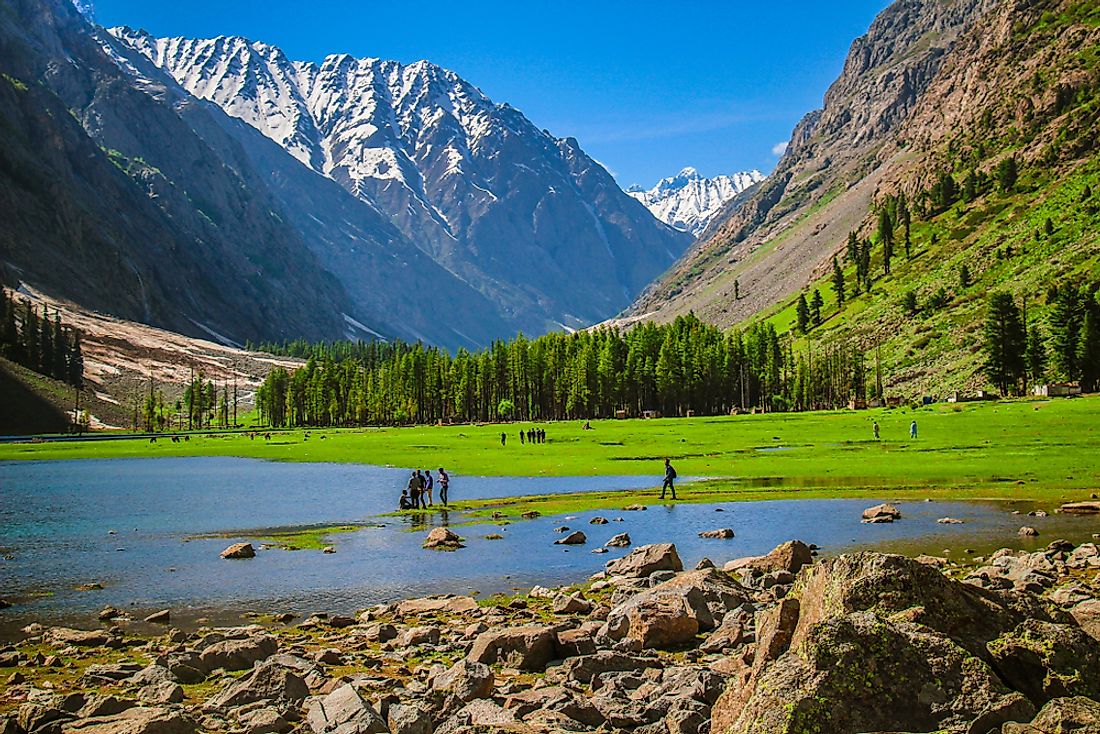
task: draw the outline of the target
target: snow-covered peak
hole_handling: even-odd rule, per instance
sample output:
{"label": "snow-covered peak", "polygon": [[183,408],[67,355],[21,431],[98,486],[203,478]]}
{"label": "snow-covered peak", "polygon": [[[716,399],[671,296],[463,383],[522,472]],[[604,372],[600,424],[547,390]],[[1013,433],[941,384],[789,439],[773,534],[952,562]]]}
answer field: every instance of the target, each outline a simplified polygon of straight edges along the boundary
{"label": "snow-covered peak", "polygon": [[697,236],[701,235],[712,218],[725,203],[741,192],[765,178],[763,174],[756,170],[705,178],[694,168],[689,166],[684,168],[674,176],[661,179],[652,189],[644,190],[636,185],[629,188],[627,193],[642,203],[660,220],[672,226]]}

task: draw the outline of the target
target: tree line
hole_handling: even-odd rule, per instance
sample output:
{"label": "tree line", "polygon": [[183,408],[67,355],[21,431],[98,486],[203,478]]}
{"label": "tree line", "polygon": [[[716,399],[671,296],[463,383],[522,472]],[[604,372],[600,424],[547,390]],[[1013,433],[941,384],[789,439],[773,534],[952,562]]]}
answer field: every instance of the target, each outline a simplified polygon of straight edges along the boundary
{"label": "tree line", "polygon": [[67,326],[61,321],[59,309],[51,314],[45,305],[40,315],[37,307],[29,300],[18,301],[14,295],[4,291],[0,303],[0,354],[13,362],[35,372],[64,382],[78,388],[83,386],[84,363],[80,335],[76,329]]}
{"label": "tree line", "polygon": [[[817,350],[811,345],[796,353],[789,338],[781,338],[771,324],[759,324],[727,334],[689,314],[667,324],[640,323],[628,331],[607,328],[497,341],[481,351],[460,350],[454,354],[418,343],[364,343],[357,346],[317,344],[307,350],[308,364],[295,370],[273,369],[257,392],[256,403],[263,421],[272,426],[343,426],[415,423],[556,420],[613,417],[621,412],[634,417],[651,410],[668,416],[725,414],[733,410],[798,410],[841,407],[855,397],[869,396],[864,353],[842,342]],[[869,389],[881,395],[881,378]],[[336,356],[350,352],[358,356],[340,359]]]}
{"label": "tree line", "polygon": [[990,295],[987,314],[983,329],[984,372],[1003,395],[1026,392],[1029,384],[1038,384],[1051,375],[1070,382],[1079,382],[1082,389],[1087,392],[1100,389],[1100,304],[1097,285],[1063,284],[1052,286],[1046,296],[1050,307],[1047,320],[1028,324],[1025,311],[1009,293],[997,292]]}

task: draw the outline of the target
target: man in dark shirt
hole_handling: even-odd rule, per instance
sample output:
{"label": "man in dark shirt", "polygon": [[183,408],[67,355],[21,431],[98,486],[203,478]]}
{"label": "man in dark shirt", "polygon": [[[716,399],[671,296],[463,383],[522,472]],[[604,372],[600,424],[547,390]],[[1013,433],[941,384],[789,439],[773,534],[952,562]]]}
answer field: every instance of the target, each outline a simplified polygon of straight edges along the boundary
{"label": "man in dark shirt", "polygon": [[665,458],[665,470],[660,499],[664,499],[666,490],[671,490],[671,499],[676,500],[677,498],[674,483],[677,475],[675,470],[670,463],[670,459]]}

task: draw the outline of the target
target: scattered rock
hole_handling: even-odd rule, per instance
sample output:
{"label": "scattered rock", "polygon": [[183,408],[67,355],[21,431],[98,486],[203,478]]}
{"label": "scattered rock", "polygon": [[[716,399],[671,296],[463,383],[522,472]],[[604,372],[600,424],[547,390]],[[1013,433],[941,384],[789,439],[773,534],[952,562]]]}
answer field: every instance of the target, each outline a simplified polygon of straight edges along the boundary
{"label": "scattered rock", "polygon": [[478,609],[477,601],[473,597],[445,595],[399,601],[394,608],[394,614],[400,617],[414,615],[423,615],[444,613],[458,615],[472,612]]}
{"label": "scattered rock", "polygon": [[322,554],[335,554],[336,550],[334,546],[327,546],[322,549]]}
{"label": "scattered rock", "polygon": [[605,517],[597,516],[592,518],[589,522],[589,524],[602,525],[610,523]]}
{"label": "scattered rock", "polygon": [[1018,535],[1028,537],[1035,537],[1039,535],[1039,533],[1034,527],[1028,526],[1023,526],[1018,530]]}
{"label": "scattered rock", "polygon": [[627,547],[631,545],[631,539],[628,533],[619,533],[614,536],[605,543],[605,547]]}
{"label": "scattered rock", "polygon": [[255,663],[266,659],[278,651],[278,643],[275,638],[269,635],[260,635],[243,639],[228,639],[209,645],[199,654],[199,660],[205,670],[223,669],[227,671],[237,671],[252,668]]}
{"label": "scattered rock", "polygon": [[494,675],[492,671],[487,665],[467,659],[462,659],[447,670],[434,678],[431,685],[434,690],[454,695],[460,701],[467,702],[480,698],[487,698],[492,694],[494,683]]}
{"label": "scattered rock", "polygon": [[314,734],[388,734],[388,725],[376,711],[362,698],[357,690],[351,685],[343,685],[314,704],[308,711],[307,722]]}
{"label": "scattered rock", "polygon": [[624,557],[610,561],[607,565],[607,576],[623,576],[637,578],[646,577],[656,571],[661,571],[665,570],[678,572],[684,570],[674,544],[657,544],[645,545],[634,549]]}
{"label": "scattered rock", "polygon": [[575,545],[584,544],[588,541],[586,535],[580,531],[575,531],[556,541],[554,544],[559,545]]}
{"label": "scattered rock", "polygon": [[45,636],[47,640],[58,646],[97,647],[105,645],[111,640],[111,636],[108,632],[101,630],[82,630],[60,627],[54,627],[47,630]]}
{"label": "scattered rock", "polygon": [[222,711],[261,701],[268,702],[284,707],[297,704],[310,694],[306,681],[295,672],[273,660],[268,660],[258,665],[241,678],[232,681],[206,703],[205,708],[209,711]]}
{"label": "scattered rock", "polygon": [[867,509],[862,512],[862,522],[867,523],[888,523],[901,518],[901,514],[897,507],[891,504],[883,503]]}
{"label": "scattered rock", "polygon": [[960,524],[964,524],[964,520],[948,517],[938,518],[937,523],[942,524],[949,524],[953,525]]}
{"label": "scattered rock", "polygon": [[455,550],[465,547],[461,541],[460,537],[448,528],[444,527],[437,527],[429,532],[423,544],[424,549],[445,550]]}
{"label": "scattered rock", "polygon": [[734,537],[734,530],[727,528],[722,528],[713,530],[701,532],[697,535],[702,538],[713,539],[729,539]]}
{"label": "scattered rock", "polygon": [[603,547],[592,549],[591,553],[596,554],[605,554],[609,552],[607,548]]}
{"label": "scattered rock", "polygon": [[1060,509],[1062,513],[1079,514],[1100,514],[1100,502],[1093,501],[1081,502],[1068,503],[1061,505]]}
{"label": "scattered rock", "polygon": [[624,511],[644,511],[649,510],[647,506],[639,504],[632,504],[623,508]]}
{"label": "scattered rock", "polygon": [[534,519],[540,517],[541,513],[537,511],[531,510],[522,513],[521,517],[525,519]]}
{"label": "scattered rock", "polygon": [[171,616],[170,610],[161,610],[151,614],[144,618],[145,623],[160,624],[169,624]]}
{"label": "scattered rock", "polygon": [[69,722],[57,730],[65,734],[193,734],[198,731],[196,723],[184,713],[177,710],[154,707],[135,707],[114,715],[90,718]]}
{"label": "scattered rock", "polygon": [[251,543],[244,542],[230,545],[221,552],[220,556],[225,559],[247,559],[255,557],[255,549]]}
{"label": "scattered rock", "polygon": [[800,541],[795,540],[786,542],[778,546],[765,556],[749,557],[734,560],[727,563],[722,569],[728,573],[734,573],[739,571],[746,570],[760,574],[764,574],[781,570],[796,574],[802,567],[813,563],[813,552],[808,545]]}
{"label": "scattered rock", "polygon": [[541,671],[549,661],[555,657],[555,636],[551,628],[535,625],[519,627],[492,629],[477,636],[467,656],[468,660],[489,665],[499,663],[522,670],[533,671]]}

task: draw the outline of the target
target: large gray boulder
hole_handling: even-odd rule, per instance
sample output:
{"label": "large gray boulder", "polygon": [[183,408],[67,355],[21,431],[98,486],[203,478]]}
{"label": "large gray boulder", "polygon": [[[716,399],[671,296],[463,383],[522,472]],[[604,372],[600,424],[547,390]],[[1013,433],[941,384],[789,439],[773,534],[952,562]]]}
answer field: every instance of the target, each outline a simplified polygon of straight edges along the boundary
{"label": "large gray boulder", "polygon": [[679,573],[671,579],[652,588],[634,595],[611,610],[599,635],[616,640],[631,639],[641,648],[668,648],[691,643],[699,632],[713,630],[728,612],[749,600],[749,593],[723,573],[714,568]]}
{"label": "large gray boulder", "polygon": [[229,671],[236,671],[249,669],[256,663],[269,657],[278,651],[278,643],[275,638],[269,635],[259,635],[244,639],[229,639],[209,645],[200,654],[199,658],[205,670],[223,669]]}
{"label": "large gray boulder", "polygon": [[283,708],[295,707],[310,694],[304,679],[288,668],[269,660],[258,665],[245,675],[229,684],[207,702],[205,708],[210,711],[224,711],[241,706],[258,702],[265,702]]}
{"label": "large gray boulder", "polygon": [[519,627],[494,629],[481,633],[475,640],[467,656],[468,660],[489,665],[499,663],[526,671],[541,671],[549,661],[556,657],[555,633],[552,628],[538,625],[528,625]]}
{"label": "large gray boulder", "polygon": [[461,659],[450,668],[436,676],[432,681],[432,690],[452,695],[459,700],[465,703],[476,699],[489,697],[492,693],[494,682],[494,675],[492,671],[487,665],[467,659]]}
{"label": "large gray boulder", "polygon": [[1045,705],[1031,723],[1007,723],[1002,727],[1001,734],[1095,734],[1100,731],[1100,703],[1085,697],[1055,698]]}
{"label": "large gray boulder", "polygon": [[343,685],[308,708],[307,723],[314,734],[388,734],[389,729],[387,724],[352,685]]}
{"label": "large gray boulder", "polygon": [[607,576],[646,577],[656,571],[671,571],[678,572],[683,570],[683,565],[677,553],[675,545],[667,543],[640,546],[634,549],[624,557],[608,562],[606,568]]}
{"label": "large gray boulder", "polygon": [[88,718],[65,723],[60,730],[62,734],[195,734],[198,730],[196,723],[184,712],[174,709],[135,707],[114,715]]}

